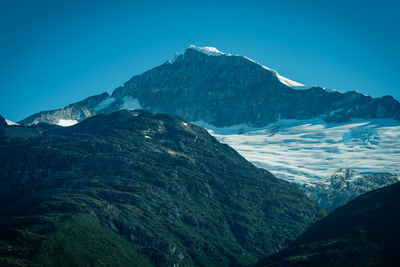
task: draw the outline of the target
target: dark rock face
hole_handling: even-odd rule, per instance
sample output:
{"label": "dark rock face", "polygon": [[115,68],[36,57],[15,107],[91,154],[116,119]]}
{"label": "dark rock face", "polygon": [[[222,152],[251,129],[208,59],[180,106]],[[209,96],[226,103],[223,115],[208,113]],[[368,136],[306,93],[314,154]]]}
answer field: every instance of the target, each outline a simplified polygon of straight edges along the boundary
{"label": "dark rock face", "polygon": [[299,239],[286,249],[261,262],[256,266],[399,266],[400,262],[398,254],[400,246],[398,241],[400,237],[400,213],[398,208],[400,204],[400,182],[386,187],[372,191],[360,196],[334,211],[311,227]]}
{"label": "dark rock face", "polygon": [[[0,263],[53,264],[63,262],[67,265],[83,263],[76,259],[108,262],[101,247],[121,261],[110,260],[115,265],[125,266],[132,258],[125,255],[138,255],[156,265],[169,266],[175,265],[224,266],[253,263],[263,257],[281,249],[303,232],[309,224],[322,217],[325,213],[296,187],[276,178],[266,170],[256,168],[228,146],[220,143],[205,130],[171,115],[157,115],[144,111],[121,111],[107,115],[97,115],[71,127],[63,127],[40,124],[29,127],[8,127],[0,134],[0,237]],[[91,243],[90,248],[73,249],[89,239]],[[120,248],[113,252],[107,244]],[[93,231],[78,232],[81,228]],[[14,129],[28,133],[23,135]]]}
{"label": "dark rock face", "polygon": [[251,126],[264,126],[279,119],[308,119],[321,116],[330,122],[340,122],[347,121],[352,118],[400,118],[400,104],[390,96],[374,99],[356,92],[351,92],[343,94],[338,92],[328,92],[321,88],[316,87],[306,90],[295,90],[281,83],[273,72],[264,68],[258,64],[240,56],[210,56],[193,49],[187,49],[185,54],[181,56],[172,64],[168,62],[154,69],[134,77],[123,86],[114,91],[113,96],[119,98],[128,95],[138,99],[144,108],[153,111],[178,115],[189,121],[196,121],[201,120],[218,127],[246,123]]}
{"label": "dark rock face", "polygon": [[309,197],[315,201],[322,207],[330,211],[341,206],[360,195],[378,188],[393,184],[399,181],[397,175],[389,173],[360,174],[350,169],[340,169],[327,181],[323,181],[310,185],[302,185],[303,190]]}
{"label": "dark rock face", "polygon": [[7,127],[8,125],[4,118],[0,115],[0,129],[3,128]]}
{"label": "dark rock face", "polygon": [[59,117],[59,111],[64,117],[70,115],[71,119],[81,120],[96,113],[110,113],[124,108],[123,104],[125,98],[137,99],[143,108],[153,112],[177,115],[189,121],[203,121],[218,127],[228,126],[245,123],[251,126],[264,126],[280,119],[306,119],[321,117],[330,122],[344,122],[354,118],[391,118],[400,119],[400,103],[390,96],[379,98],[373,98],[354,91],[343,94],[339,92],[330,92],[318,87],[305,90],[296,90],[281,83],[275,72],[267,69],[260,65],[244,57],[228,55],[211,56],[189,47],[185,53],[176,58],[173,63],[167,62],[140,75],[135,76],[121,87],[115,89],[112,95],[113,103],[97,112],[93,112],[93,106],[89,107],[81,104],[74,104],[74,111],[64,110],[53,111],[34,115],[20,123],[26,125],[33,121],[51,123],[55,121],[51,116]]}
{"label": "dark rock face", "polygon": [[[178,115],[190,121],[202,120],[217,126],[232,125],[246,122],[253,123],[265,121],[274,121],[277,116],[276,112],[271,112],[270,108],[263,109],[278,100],[281,95],[287,93],[290,89],[282,84],[271,71],[267,71],[259,65],[243,57],[229,56],[209,56],[193,49],[189,49],[173,63],[166,63],[141,75],[135,76],[122,87],[115,90],[113,96],[120,98],[129,95],[140,100],[141,104],[145,109]],[[289,103],[279,103],[285,106]]]}

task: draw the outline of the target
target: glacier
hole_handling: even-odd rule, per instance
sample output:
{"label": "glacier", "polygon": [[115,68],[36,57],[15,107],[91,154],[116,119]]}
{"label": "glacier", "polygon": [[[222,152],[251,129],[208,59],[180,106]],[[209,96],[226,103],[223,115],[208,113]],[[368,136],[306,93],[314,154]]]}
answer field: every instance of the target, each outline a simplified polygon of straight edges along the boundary
{"label": "glacier", "polygon": [[262,128],[249,127],[245,124],[222,128],[215,127],[200,121],[193,123],[199,126],[204,127],[218,140],[231,146],[249,161],[259,167],[267,169],[280,178],[299,185],[310,184],[327,179],[339,169],[346,168],[362,173],[388,172],[396,174],[400,174],[400,125],[398,121],[391,119],[354,120],[346,123],[328,123],[320,118],[309,120],[282,120]]}

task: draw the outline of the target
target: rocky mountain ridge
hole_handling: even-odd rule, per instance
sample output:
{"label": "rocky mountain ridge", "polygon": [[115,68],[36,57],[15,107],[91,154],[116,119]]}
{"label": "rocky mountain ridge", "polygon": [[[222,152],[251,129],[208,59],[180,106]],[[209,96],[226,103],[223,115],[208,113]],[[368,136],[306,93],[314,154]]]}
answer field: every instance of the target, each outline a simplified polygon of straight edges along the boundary
{"label": "rocky mountain ridge", "polygon": [[399,182],[397,175],[390,173],[381,173],[363,174],[350,169],[340,169],[332,175],[330,179],[313,183],[315,184],[306,184],[302,186],[305,193],[322,207],[331,211],[345,204],[358,196],[373,190]]}
{"label": "rocky mountain ridge", "polygon": [[32,115],[18,122],[22,125],[29,125],[41,123],[56,124],[60,124],[61,120],[72,121],[78,122],[97,114],[96,107],[109,97],[109,94],[105,92],[101,94],[89,97],[79,102],[71,104],[66,107],[63,107],[59,109],[47,111],[42,111],[38,113]]}
{"label": "rocky mountain ridge", "polygon": [[189,121],[203,121],[217,127],[231,126],[244,123],[250,126],[261,127],[281,119],[308,119],[320,117],[329,122],[344,122],[354,118],[389,118],[400,119],[400,103],[390,96],[385,96],[381,98],[373,98],[354,91],[345,93],[329,90],[319,87],[306,87],[281,76],[277,72],[259,64],[243,56],[227,54],[220,52],[214,48],[192,46],[170,60],[155,68],[133,77],[122,86],[114,90],[110,97],[105,93],[93,97],[59,110],[37,113],[19,122],[24,125],[41,122],[57,124],[60,120],[75,120],[80,121],[95,114],[104,113],[108,114],[115,111],[129,107],[131,102],[136,102],[136,107],[140,107],[153,112],[177,115]]}

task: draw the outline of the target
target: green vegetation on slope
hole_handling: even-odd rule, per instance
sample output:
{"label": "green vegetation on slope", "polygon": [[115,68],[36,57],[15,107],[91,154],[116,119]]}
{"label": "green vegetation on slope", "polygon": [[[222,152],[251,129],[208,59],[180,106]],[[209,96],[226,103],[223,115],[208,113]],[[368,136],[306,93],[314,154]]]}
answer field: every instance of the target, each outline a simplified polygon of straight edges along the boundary
{"label": "green vegetation on slope", "polygon": [[9,230],[14,231],[14,233],[4,233],[4,229],[2,229],[3,238],[0,249],[2,250],[0,261],[0,265],[17,266],[128,266],[152,266],[149,261],[137,252],[137,247],[132,243],[127,241],[117,234],[108,228],[100,224],[96,219],[89,215],[80,214],[76,214],[71,217],[60,222],[32,227],[28,225],[20,229]]}
{"label": "green vegetation on slope", "polygon": [[[168,115],[156,115],[143,111],[122,111],[116,113],[92,117],[74,126],[65,128],[46,125],[39,125],[27,128],[21,127],[6,127],[0,141],[0,221],[7,232],[28,234],[37,238],[33,241],[16,236],[2,237],[3,242],[21,248],[13,256],[13,260],[64,262],[64,257],[90,262],[97,258],[106,262],[112,258],[112,253],[106,257],[97,257],[103,253],[102,246],[96,246],[91,250],[71,232],[80,233],[74,226],[82,224],[91,217],[98,225],[122,238],[103,243],[118,248],[127,248],[126,242],[132,245],[133,250],[122,250],[121,262],[115,261],[114,265],[125,265],[126,255],[133,255],[135,251],[155,265],[168,266],[175,264],[186,266],[218,266],[243,265],[256,262],[260,259],[277,251],[299,236],[310,224],[323,216],[324,212],[296,187],[249,163],[230,147],[220,143],[203,129]],[[76,247],[75,242],[83,244],[78,258],[70,248]],[[0,257],[9,257],[9,252],[2,250]],[[85,239],[96,241],[96,234]],[[23,139],[25,130],[30,134]],[[15,244],[19,240],[26,240],[21,244]],[[37,250],[49,246],[48,250]]]}
{"label": "green vegetation on slope", "polygon": [[45,266],[137,266],[151,266],[148,260],[137,253],[137,247],[132,243],[125,240],[119,235],[107,228],[99,224],[97,220],[87,215],[77,214],[67,220],[57,224],[55,231],[45,238],[41,245],[37,256],[35,256],[34,261]]}

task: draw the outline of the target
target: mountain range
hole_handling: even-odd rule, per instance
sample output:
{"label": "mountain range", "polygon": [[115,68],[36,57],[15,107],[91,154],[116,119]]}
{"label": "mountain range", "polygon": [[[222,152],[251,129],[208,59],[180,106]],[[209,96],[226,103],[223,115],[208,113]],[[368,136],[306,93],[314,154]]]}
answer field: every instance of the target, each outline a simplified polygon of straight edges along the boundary
{"label": "mountain range", "polygon": [[190,46],[163,64],[131,79],[110,94],[102,93],[56,110],[39,112],[15,124],[0,116],[0,261],[0,266],[296,266],[398,266],[399,213],[397,208],[400,203],[398,175],[400,128],[400,103],[390,96],[373,98],[354,91],[345,93],[317,86],[307,86],[284,77],[277,72],[244,56],[223,53],[215,48]]}
{"label": "mountain range", "polygon": [[[306,191],[315,201],[319,200],[318,194],[330,194],[328,190],[324,192],[310,192],[314,188],[329,188],[331,177],[341,169],[348,169],[363,176],[385,173],[398,179],[400,159],[398,156],[400,143],[400,103],[391,96],[374,98],[355,91],[343,93],[339,91],[316,86],[306,86],[282,76],[277,72],[244,56],[228,54],[211,47],[197,47],[192,45],[160,66],[133,77],[122,86],[115,89],[111,95],[104,93],[89,97],[84,100],[56,110],[38,112],[19,122],[22,126],[40,123],[46,123],[69,126],[97,114],[108,114],[123,109],[144,109],[152,112],[176,115],[195,124],[208,129],[220,141],[228,144],[257,166],[271,171],[276,176],[308,189]],[[353,197],[366,189],[360,189],[354,179],[347,179],[354,191],[348,193]],[[363,185],[368,190],[376,189],[377,184],[388,185],[393,181],[382,178],[380,182]],[[321,205],[328,209],[339,206],[344,202],[338,201],[328,204],[322,201]],[[330,199],[340,199],[333,195]]]}
{"label": "mountain range", "polygon": [[141,107],[152,112],[177,115],[189,121],[202,121],[217,127],[223,127],[241,124],[257,127],[262,127],[282,119],[296,119],[300,120],[320,117],[329,122],[344,122],[356,118],[370,119],[375,118],[389,118],[400,119],[400,103],[390,96],[379,98],[373,98],[354,91],[345,93],[319,87],[305,86],[281,76],[275,71],[255,62],[247,57],[223,53],[214,48],[191,46],[182,53],[178,53],[174,58],[155,68],[133,77],[121,87],[116,88],[110,96],[106,93],[91,97],[62,109],[35,114],[19,122],[24,125],[41,122],[52,123],[60,123],[60,120],[73,120],[80,121],[92,115],[100,113],[110,113],[122,109]]}

